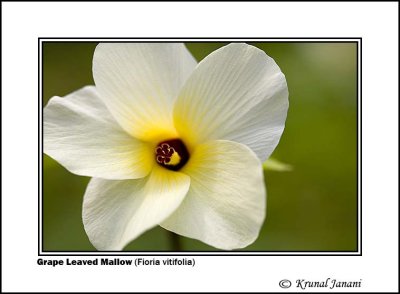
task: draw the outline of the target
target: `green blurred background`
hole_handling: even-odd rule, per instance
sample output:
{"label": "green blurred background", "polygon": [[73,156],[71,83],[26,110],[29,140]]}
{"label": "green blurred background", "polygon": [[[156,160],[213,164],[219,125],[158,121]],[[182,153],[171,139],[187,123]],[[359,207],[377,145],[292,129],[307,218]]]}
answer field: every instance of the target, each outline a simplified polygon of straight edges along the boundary
{"label": "green blurred background", "polygon": [[[357,251],[357,92],[357,43],[249,43],[263,50],[275,60],[287,78],[290,105],[284,133],[272,157],[293,166],[293,171],[287,172],[265,171],[265,179],[267,186],[267,217],[257,241],[243,250],[248,251]],[[82,201],[89,178],[73,175],[45,154],[43,160],[43,251],[90,251],[95,250],[86,236],[81,219]],[[53,96],[63,96],[88,84],[94,84],[92,76],[92,58],[96,43],[47,43],[43,43],[43,106]],[[125,249],[131,251],[172,251],[169,232],[157,226],[129,244]],[[226,43],[187,43],[187,47],[198,61]],[[183,251],[216,251],[216,249],[193,239],[181,237]]]}

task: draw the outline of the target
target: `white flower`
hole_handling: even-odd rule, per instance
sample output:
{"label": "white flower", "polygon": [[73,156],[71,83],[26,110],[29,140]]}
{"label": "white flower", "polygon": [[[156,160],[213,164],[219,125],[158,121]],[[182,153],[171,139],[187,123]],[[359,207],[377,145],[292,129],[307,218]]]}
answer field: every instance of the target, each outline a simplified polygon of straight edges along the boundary
{"label": "white flower", "polygon": [[63,98],[53,97],[44,110],[44,151],[73,173],[92,177],[84,196],[83,207],[83,224],[90,240],[98,250],[118,250],[147,230],[157,225],[181,235],[200,240],[214,247],[228,250],[245,247],[255,241],[265,218],[266,206],[266,194],[263,177],[262,162],[268,158],[278,143],[284,128],[288,105],[288,92],[285,77],[272,58],[254,46],[234,43],[216,50],[198,64],[183,44],[171,43],[105,43],[97,45],[93,60],[93,74],[96,86],[87,86]]}

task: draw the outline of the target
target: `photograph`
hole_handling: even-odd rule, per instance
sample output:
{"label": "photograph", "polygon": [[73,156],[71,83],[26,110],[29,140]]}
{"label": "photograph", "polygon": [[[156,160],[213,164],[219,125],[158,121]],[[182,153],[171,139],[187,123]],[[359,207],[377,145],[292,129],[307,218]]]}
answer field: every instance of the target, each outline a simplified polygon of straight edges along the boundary
{"label": "photograph", "polygon": [[269,1],[157,2],[125,1],[81,2],[38,2],[2,1],[2,85],[2,190],[2,264],[1,293],[238,293],[399,293],[399,129],[399,1],[343,2],[279,2]]}
{"label": "photograph", "polygon": [[66,40],[41,40],[42,94],[42,179],[40,243],[42,252],[149,252],[288,253],[359,253],[358,124],[358,82],[359,42],[355,40],[230,40],[124,40]]}

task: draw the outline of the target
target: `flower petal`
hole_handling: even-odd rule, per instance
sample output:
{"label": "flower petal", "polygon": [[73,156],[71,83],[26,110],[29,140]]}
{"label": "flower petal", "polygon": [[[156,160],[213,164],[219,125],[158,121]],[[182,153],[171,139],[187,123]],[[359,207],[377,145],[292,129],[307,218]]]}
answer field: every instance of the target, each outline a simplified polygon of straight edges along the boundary
{"label": "flower petal", "polygon": [[105,178],[106,179],[132,179],[144,177],[149,173],[154,163],[154,157],[153,150],[148,143],[144,143],[130,136],[116,122],[100,99],[94,86],[87,86],[62,98],[58,97],[53,97],[44,109],[44,152],[56,160],[71,172],[80,175]]}
{"label": "flower petal", "polygon": [[285,77],[275,62],[261,50],[253,46],[242,44],[233,43],[213,52],[200,62],[184,86],[176,102],[174,110],[174,120],[176,129],[186,142],[191,146],[210,140],[232,140],[249,146],[257,155],[261,161],[265,161],[276,147],[284,128],[288,106],[288,91]]}
{"label": "flower petal", "polygon": [[190,178],[182,173],[170,171],[157,166],[156,165],[149,176],[143,179],[119,181],[111,181],[93,178],[90,182],[85,193],[83,205],[83,221],[86,232],[93,245],[99,250],[120,250],[131,241],[147,230],[155,226],[161,222],[166,218],[180,205],[188,190],[190,185]]}
{"label": "flower petal", "polygon": [[93,74],[96,85],[103,100],[115,118],[126,131],[136,137],[145,141],[155,140],[160,137],[175,137],[176,133],[172,120],[172,110],[174,102],[181,87],[197,64],[195,60],[183,44],[179,43],[100,43],[96,48],[93,60]]}
{"label": "flower petal", "polygon": [[246,146],[235,142],[225,141],[211,141],[197,147],[188,163],[181,171],[191,177],[191,183],[189,191],[181,205],[161,226],[178,234],[197,239],[217,248],[228,250],[238,248],[242,248],[252,243],[257,237],[265,217],[266,205],[266,196],[261,163],[253,152]]}

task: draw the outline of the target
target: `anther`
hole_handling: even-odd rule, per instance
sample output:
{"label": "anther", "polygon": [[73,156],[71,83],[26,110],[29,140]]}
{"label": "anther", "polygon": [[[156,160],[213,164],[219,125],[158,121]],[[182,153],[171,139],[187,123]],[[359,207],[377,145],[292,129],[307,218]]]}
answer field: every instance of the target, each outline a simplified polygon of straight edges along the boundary
{"label": "anther", "polygon": [[155,150],[155,157],[158,164],[170,170],[176,171],[180,169],[185,165],[189,158],[189,154],[183,142],[179,139],[170,139],[172,140],[167,140],[159,143]]}

